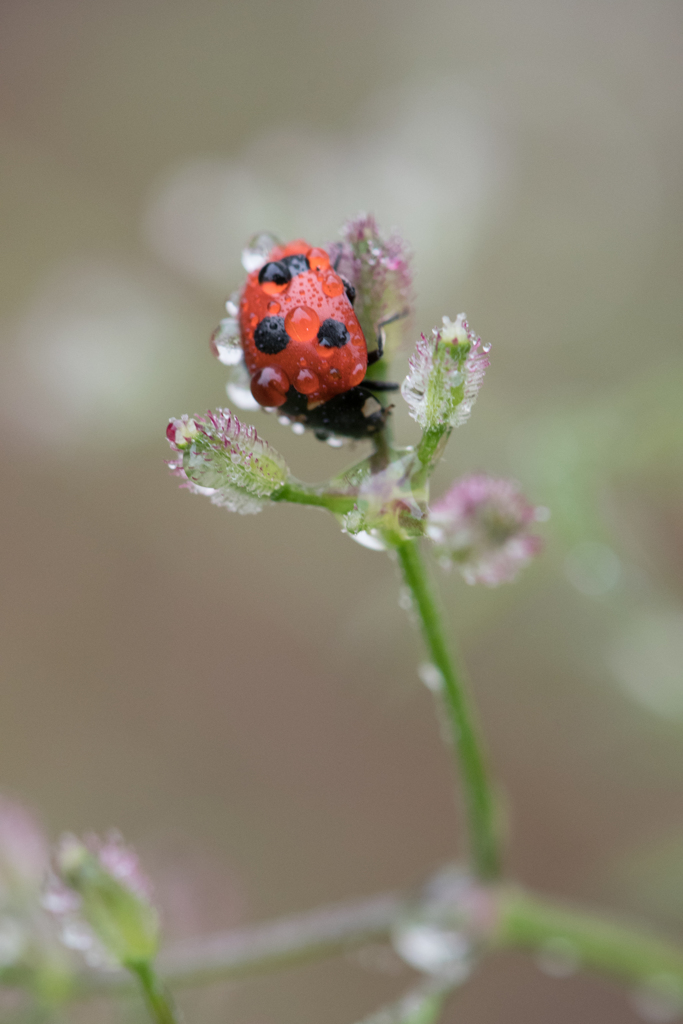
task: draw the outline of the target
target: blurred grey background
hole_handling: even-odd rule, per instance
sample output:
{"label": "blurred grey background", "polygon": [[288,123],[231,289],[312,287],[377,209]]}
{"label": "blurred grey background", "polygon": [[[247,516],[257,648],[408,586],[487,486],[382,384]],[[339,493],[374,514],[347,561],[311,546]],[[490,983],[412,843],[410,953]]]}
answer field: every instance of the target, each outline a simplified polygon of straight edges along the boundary
{"label": "blurred grey background", "polygon": [[[642,914],[683,932],[683,382],[681,281],[683,10],[676,2],[397,1],[3,0],[0,15],[2,273],[0,277],[0,396],[3,601],[0,707],[0,787],[40,813],[52,833],[116,825],[141,849],[165,900],[169,936],[222,927],[415,882],[457,852],[461,825],[429,695],[415,674],[423,653],[397,601],[397,580],[390,561],[351,543],[332,518],[306,509],[278,507],[255,517],[234,517],[179,489],[164,469],[166,419],[223,404],[226,372],[209,353],[208,339],[241,275],[240,248],[260,228],[324,244],[346,218],[366,209],[405,234],[415,250],[418,330],[463,311],[492,348],[492,364],[471,421],[455,435],[433,490],[471,468],[514,475],[534,502],[551,508],[545,555],[515,585],[480,593],[451,576],[440,580],[450,622],[465,652],[510,816],[509,868],[524,882],[565,896]],[[409,973],[384,955],[335,961],[276,978],[184,997],[189,1021],[349,1024],[409,985]],[[454,1001],[448,1018],[473,1022],[626,1022],[637,1019],[625,993],[601,981],[548,979],[522,957],[501,956],[488,963]],[[332,450],[258,412],[251,419],[303,479],[319,480],[363,453]],[[115,1012],[93,1004],[74,1011],[73,1021],[119,1019]],[[415,439],[414,424],[399,410],[395,427],[406,443]]]}

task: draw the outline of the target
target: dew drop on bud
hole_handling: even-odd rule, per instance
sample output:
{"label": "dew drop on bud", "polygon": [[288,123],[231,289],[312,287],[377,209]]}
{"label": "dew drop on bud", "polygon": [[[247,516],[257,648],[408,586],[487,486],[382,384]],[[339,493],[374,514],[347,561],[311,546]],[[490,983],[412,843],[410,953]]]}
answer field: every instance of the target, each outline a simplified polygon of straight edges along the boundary
{"label": "dew drop on bud", "polygon": [[278,244],[278,240],[272,235],[266,232],[262,232],[254,236],[250,241],[242,253],[242,264],[245,270],[249,273],[260,269],[267,261],[271,251]]}

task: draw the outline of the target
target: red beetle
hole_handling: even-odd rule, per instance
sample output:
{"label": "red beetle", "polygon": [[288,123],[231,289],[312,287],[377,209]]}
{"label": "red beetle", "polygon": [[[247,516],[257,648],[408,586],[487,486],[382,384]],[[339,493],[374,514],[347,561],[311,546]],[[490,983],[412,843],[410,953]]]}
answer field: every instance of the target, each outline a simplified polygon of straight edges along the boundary
{"label": "red beetle", "polygon": [[381,358],[383,349],[381,327],[376,349],[369,354],[365,337],[353,308],[355,289],[338,274],[326,251],[298,240],[272,249],[266,263],[249,275],[240,299],[239,316],[241,343],[254,397],[261,406],[277,409],[291,419],[312,428],[321,440],[336,435],[355,437],[367,437],[383,428],[389,410],[383,407],[372,392],[396,389],[397,385],[365,380],[366,367]]}

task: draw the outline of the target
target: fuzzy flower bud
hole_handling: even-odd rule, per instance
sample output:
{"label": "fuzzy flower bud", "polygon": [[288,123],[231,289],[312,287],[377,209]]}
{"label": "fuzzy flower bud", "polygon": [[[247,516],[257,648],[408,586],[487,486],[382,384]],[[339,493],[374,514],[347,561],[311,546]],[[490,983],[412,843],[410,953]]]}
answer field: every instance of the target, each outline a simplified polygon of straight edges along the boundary
{"label": "fuzzy flower bud", "polygon": [[463,313],[453,321],[444,316],[442,327],[433,329],[430,337],[421,336],[409,361],[409,372],[401,387],[401,392],[410,409],[410,414],[424,430],[446,429],[462,425],[468,419],[480,388],[485,371],[489,365],[489,345],[482,345],[481,340],[470,329]]}
{"label": "fuzzy flower bud", "polygon": [[355,310],[366,338],[370,341],[376,336],[380,322],[389,316],[410,310],[412,299],[412,273],[410,265],[410,255],[406,243],[395,233],[387,237],[379,229],[373,215],[362,215],[357,218],[347,222],[341,231],[343,241],[333,243],[328,247],[331,259],[336,265],[340,274],[350,282],[356,290]]}
{"label": "fuzzy flower bud", "polygon": [[288,468],[281,455],[258,435],[254,426],[242,424],[229,409],[218,409],[215,413],[210,411],[205,415],[192,418],[171,419],[167,429],[167,438],[177,458],[169,462],[172,472],[183,479],[183,485],[193,492],[208,495],[213,503],[244,514],[260,511],[266,499],[285,484],[288,476]]}
{"label": "fuzzy flower bud", "polygon": [[381,472],[367,475],[358,489],[358,499],[354,507],[343,519],[344,531],[353,536],[371,534],[380,537],[389,545],[424,534],[426,511],[426,490],[424,485],[414,490],[414,472],[418,463],[415,454],[411,451],[401,458],[393,461]]}
{"label": "fuzzy flower bud", "polygon": [[427,534],[435,542],[440,560],[444,567],[456,565],[469,584],[480,583],[492,587],[512,580],[520,568],[538,553],[542,545],[540,538],[527,532],[530,523],[547,518],[547,510],[531,506],[523,496],[515,482],[507,479],[495,479],[482,474],[465,477],[454,484],[443,498],[433,506],[428,516]]}
{"label": "fuzzy flower bud", "polygon": [[104,843],[95,837],[90,837],[84,842],[68,834],[61,840],[55,856],[56,877],[52,880],[44,899],[44,906],[60,918],[62,926],[62,937],[65,944],[84,953],[90,962],[106,961],[107,955],[123,966],[149,963],[156,956],[159,934],[158,915],[150,901],[148,883],[140,871],[136,854],[123,845],[119,837],[111,834]]}

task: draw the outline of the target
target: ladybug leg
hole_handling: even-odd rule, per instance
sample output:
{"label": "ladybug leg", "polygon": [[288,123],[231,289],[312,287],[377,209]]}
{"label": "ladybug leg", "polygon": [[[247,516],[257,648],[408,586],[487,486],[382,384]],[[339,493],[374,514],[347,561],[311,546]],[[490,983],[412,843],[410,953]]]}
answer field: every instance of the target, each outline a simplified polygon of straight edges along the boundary
{"label": "ladybug leg", "polygon": [[380,360],[383,357],[385,336],[384,329],[386,326],[408,316],[409,311],[407,308],[402,311],[391,316],[381,321],[378,325],[378,330],[376,342],[376,349],[372,352],[368,353],[368,365],[372,365]]}
{"label": "ladybug leg", "polygon": [[379,380],[373,380],[365,378],[361,383],[361,385],[370,390],[378,392],[395,391],[399,389],[400,384]]}

